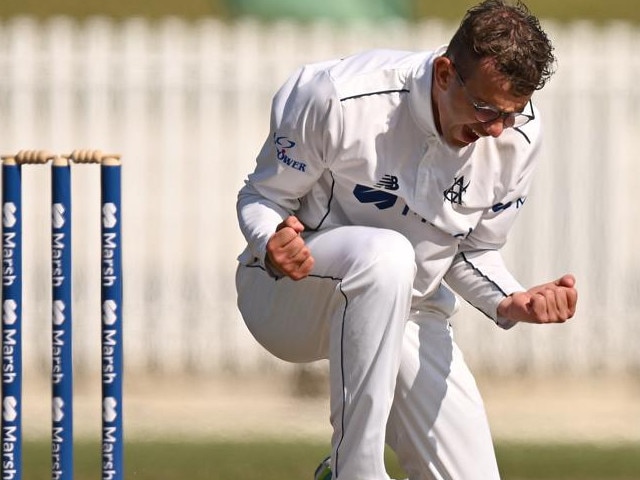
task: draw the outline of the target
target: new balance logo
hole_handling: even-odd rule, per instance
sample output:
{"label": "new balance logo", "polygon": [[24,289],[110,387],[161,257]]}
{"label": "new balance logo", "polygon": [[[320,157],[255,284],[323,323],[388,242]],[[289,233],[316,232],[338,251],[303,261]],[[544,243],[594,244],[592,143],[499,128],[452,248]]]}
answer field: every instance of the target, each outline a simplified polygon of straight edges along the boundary
{"label": "new balance logo", "polygon": [[362,185],[356,185],[353,192],[355,197],[362,203],[373,203],[378,209],[382,210],[390,208],[394,206],[398,198],[397,196],[384,190],[396,191],[400,188],[399,184],[398,177],[387,174],[386,173],[374,186],[373,188]]}
{"label": "new balance logo", "polygon": [[388,190],[395,191],[399,189],[398,177],[386,174],[379,182],[375,184],[376,187],[383,188]]}
{"label": "new balance logo", "polygon": [[397,196],[388,192],[373,188],[361,185],[356,185],[353,192],[355,197],[362,203],[374,203],[377,208],[381,210],[387,209],[393,207],[397,200]]}

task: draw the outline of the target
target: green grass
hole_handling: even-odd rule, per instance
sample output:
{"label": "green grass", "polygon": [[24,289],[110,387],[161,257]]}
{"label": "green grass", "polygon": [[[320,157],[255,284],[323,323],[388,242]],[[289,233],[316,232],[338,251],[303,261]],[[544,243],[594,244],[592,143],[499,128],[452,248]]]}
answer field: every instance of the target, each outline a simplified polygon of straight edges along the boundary
{"label": "green grass", "polygon": [[[164,442],[129,442],[125,448],[125,467],[127,480],[171,480],[179,479],[200,480],[278,480],[311,479],[314,469],[329,450],[329,444],[301,442],[262,441],[254,442],[234,442],[212,441],[199,443],[187,441],[174,443]],[[640,478],[640,445],[631,444],[614,446],[566,445],[498,444],[497,449],[498,459],[504,480],[636,480]],[[26,442],[24,446],[24,479],[50,478],[49,447],[47,442]],[[99,478],[100,452],[98,443],[77,443],[75,458],[75,480],[86,480]],[[393,454],[388,451],[387,460],[388,469],[392,478],[405,478]]]}
{"label": "green grass", "polygon": [[497,455],[500,468],[505,480],[561,480],[640,480],[640,445],[630,444],[603,446],[574,444],[570,445],[546,445],[502,444],[497,447]]}

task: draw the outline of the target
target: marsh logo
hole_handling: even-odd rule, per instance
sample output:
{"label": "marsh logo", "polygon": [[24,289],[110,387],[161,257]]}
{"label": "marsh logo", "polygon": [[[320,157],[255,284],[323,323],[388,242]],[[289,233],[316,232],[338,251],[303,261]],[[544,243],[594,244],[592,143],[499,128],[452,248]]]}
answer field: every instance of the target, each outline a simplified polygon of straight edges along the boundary
{"label": "marsh logo", "polygon": [[52,419],[55,423],[60,422],[64,419],[64,409],[65,403],[63,399],[59,397],[54,397],[52,400]]}
{"label": "marsh logo", "polygon": [[2,320],[3,324],[8,326],[16,324],[17,318],[17,304],[15,300],[11,299],[8,299],[3,302],[3,309]]}
{"label": "marsh logo", "polygon": [[8,202],[3,205],[3,216],[2,220],[4,228],[10,228],[16,225],[17,219],[16,213],[17,209],[13,202]]}
{"label": "marsh logo", "polygon": [[117,303],[113,300],[107,300],[103,303],[102,310],[102,319],[104,324],[108,326],[113,326],[117,321]]}
{"label": "marsh logo", "polygon": [[15,397],[9,396],[4,398],[3,403],[3,420],[8,422],[12,422],[16,420],[18,416],[18,412],[17,409],[18,403]]}
{"label": "marsh logo", "polygon": [[114,228],[117,224],[117,208],[114,203],[108,202],[103,205],[102,210],[102,222],[104,227],[109,229]]}
{"label": "marsh logo", "polygon": [[118,418],[117,409],[118,403],[116,399],[112,397],[106,397],[103,401],[103,420],[108,423],[114,422]]}
{"label": "marsh logo", "polygon": [[52,313],[52,320],[54,325],[59,326],[64,324],[66,318],[64,313],[66,307],[64,301],[60,300],[56,300],[53,302]]}
{"label": "marsh logo", "polygon": [[66,222],[66,219],[65,215],[66,211],[64,205],[60,203],[56,203],[52,205],[52,225],[54,229],[58,229],[63,228]]}

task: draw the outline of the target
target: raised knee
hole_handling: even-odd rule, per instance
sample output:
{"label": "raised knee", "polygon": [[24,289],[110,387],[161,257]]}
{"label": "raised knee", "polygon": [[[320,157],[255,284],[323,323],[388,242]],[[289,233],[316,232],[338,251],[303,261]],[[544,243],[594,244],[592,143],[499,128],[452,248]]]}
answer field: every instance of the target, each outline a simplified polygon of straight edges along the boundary
{"label": "raised knee", "polygon": [[406,281],[413,283],[416,271],[415,256],[414,248],[407,238],[398,232],[380,229],[366,239],[359,247],[362,260],[367,269],[378,278],[386,282]]}

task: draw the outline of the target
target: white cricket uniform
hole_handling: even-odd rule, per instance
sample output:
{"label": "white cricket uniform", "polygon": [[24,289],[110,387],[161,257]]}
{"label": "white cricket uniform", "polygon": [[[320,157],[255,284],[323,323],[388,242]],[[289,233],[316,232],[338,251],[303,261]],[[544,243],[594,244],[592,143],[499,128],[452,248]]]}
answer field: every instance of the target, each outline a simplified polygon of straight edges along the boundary
{"label": "white cricket uniform", "polygon": [[[289,78],[273,98],[270,132],[237,203],[240,227],[249,244],[240,257],[237,275],[238,304],[249,330],[267,350],[291,363],[330,359],[332,443],[332,469],[337,480],[388,480],[383,461],[385,440],[394,449],[411,480],[428,479],[491,480],[499,477],[484,407],[473,378],[453,340],[448,320],[458,307],[451,288],[505,329],[513,324],[496,316],[497,305],[505,296],[524,289],[506,269],[498,251],[527,195],[540,139],[539,115],[521,129],[507,129],[498,139],[486,137],[463,149],[448,147],[436,130],[431,101],[432,63],[443,49],[434,52],[370,51],[347,58],[304,66]],[[266,244],[278,224],[289,215],[296,215],[306,227],[303,236],[316,262],[310,276],[298,282],[272,274],[265,263]]]}

